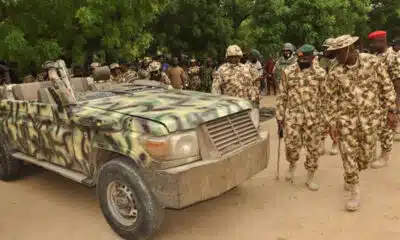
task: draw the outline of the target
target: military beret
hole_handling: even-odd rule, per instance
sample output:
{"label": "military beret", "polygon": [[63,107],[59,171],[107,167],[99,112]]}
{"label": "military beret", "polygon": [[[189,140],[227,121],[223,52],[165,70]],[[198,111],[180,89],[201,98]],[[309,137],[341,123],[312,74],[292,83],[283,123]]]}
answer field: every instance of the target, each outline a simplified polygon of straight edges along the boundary
{"label": "military beret", "polygon": [[386,31],[382,31],[381,30],[373,32],[368,35],[368,39],[374,39],[381,38],[385,38],[387,34]]}
{"label": "military beret", "polygon": [[309,56],[314,55],[315,48],[314,46],[309,44],[306,44],[302,46],[298,49],[297,53],[299,57],[300,56],[306,55]]}

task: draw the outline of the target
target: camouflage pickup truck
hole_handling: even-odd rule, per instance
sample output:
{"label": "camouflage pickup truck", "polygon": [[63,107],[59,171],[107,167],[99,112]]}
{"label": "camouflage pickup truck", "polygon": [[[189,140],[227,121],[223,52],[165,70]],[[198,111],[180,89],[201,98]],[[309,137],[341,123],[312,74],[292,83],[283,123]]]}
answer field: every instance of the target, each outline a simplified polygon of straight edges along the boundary
{"label": "camouflage pickup truck", "polygon": [[23,163],[35,164],[89,187],[96,187],[101,209],[107,221],[116,233],[127,239],[146,239],[152,236],[159,228],[163,220],[164,208],[180,209],[198,202],[218,196],[233,188],[267,167],[269,155],[269,133],[260,131],[258,114],[250,102],[238,98],[187,91],[167,89],[164,85],[143,82],[127,84],[100,91],[91,91],[86,78],[69,79],[76,102],[65,104],[59,95],[60,89],[51,82],[38,82],[8,86],[10,95],[4,88],[0,105],[0,179],[5,181],[16,180]]}

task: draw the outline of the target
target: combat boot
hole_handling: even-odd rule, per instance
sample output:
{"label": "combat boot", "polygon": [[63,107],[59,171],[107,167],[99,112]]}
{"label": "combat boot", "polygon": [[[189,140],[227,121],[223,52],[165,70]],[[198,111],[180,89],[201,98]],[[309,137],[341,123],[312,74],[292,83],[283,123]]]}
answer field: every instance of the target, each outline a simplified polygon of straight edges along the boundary
{"label": "combat boot", "polygon": [[332,149],[330,151],[330,155],[337,155],[338,153],[338,145],[336,144],[332,144]]}
{"label": "combat boot", "polygon": [[391,157],[391,153],[390,152],[382,151],[381,155],[378,160],[374,162],[371,164],[371,168],[376,169],[377,169],[388,166],[388,163]]}
{"label": "combat boot", "polygon": [[288,181],[292,181],[294,177],[294,173],[296,169],[297,165],[296,167],[296,163],[290,163],[289,168],[286,174],[286,180]]}
{"label": "combat boot", "polygon": [[351,212],[356,211],[359,209],[360,205],[360,194],[359,185],[357,184],[351,184],[350,187],[350,197],[347,203],[346,204],[346,210]]}
{"label": "combat boot", "polygon": [[315,178],[315,172],[309,171],[308,171],[306,184],[308,188],[312,191],[318,191],[320,186],[318,185],[320,184],[316,183]]}

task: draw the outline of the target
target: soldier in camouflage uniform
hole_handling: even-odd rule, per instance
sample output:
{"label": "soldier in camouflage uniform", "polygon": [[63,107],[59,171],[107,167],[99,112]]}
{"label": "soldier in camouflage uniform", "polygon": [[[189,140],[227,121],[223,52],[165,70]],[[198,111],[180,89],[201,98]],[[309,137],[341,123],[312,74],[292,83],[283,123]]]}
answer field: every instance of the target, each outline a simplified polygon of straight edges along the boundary
{"label": "soldier in camouflage uniform", "polygon": [[299,48],[298,57],[298,62],[284,69],[281,76],[280,91],[277,98],[277,111],[276,115],[278,123],[279,129],[285,129],[286,159],[290,164],[286,179],[292,180],[296,168],[296,164],[300,157],[300,152],[303,146],[306,148],[307,154],[304,166],[308,172],[308,176],[306,184],[310,190],[315,191],[319,189],[319,185],[315,181],[315,172],[318,167],[318,159],[320,156],[319,149],[321,138],[320,127],[322,119],[320,111],[321,97],[326,73],[318,64],[314,64],[314,46],[307,44]]}
{"label": "soldier in camouflage uniform", "polygon": [[191,58],[190,63],[191,64],[187,71],[187,73],[189,80],[189,87],[188,85],[189,90],[196,91],[200,91],[201,82],[200,75],[200,66],[198,66],[196,59],[192,59]]}
{"label": "soldier in camouflage uniform", "polygon": [[140,79],[149,79],[150,77],[149,66],[152,61],[153,60],[149,57],[145,57],[142,63],[140,69],[139,67],[138,74]]}
{"label": "soldier in camouflage uniform", "polygon": [[286,43],[283,45],[282,52],[282,56],[276,61],[273,72],[274,76],[275,76],[276,86],[279,86],[281,75],[282,70],[291,65],[295,63],[296,63],[297,59],[295,54],[295,47],[290,43]]}
{"label": "soldier in camouflage uniform", "polygon": [[[376,31],[368,35],[371,42],[371,51],[377,55],[381,59],[384,66],[388,73],[397,93],[397,100],[400,96],[399,88],[397,87],[400,83],[400,57],[392,48],[388,48],[387,40],[385,31]],[[393,139],[394,135],[393,130],[388,126],[386,118],[387,116],[387,110],[384,105],[382,113],[382,118],[379,137],[380,139],[382,152],[380,158],[376,161],[372,163],[371,168],[380,168],[386,166],[391,157],[390,154],[392,149],[393,143]]]}
{"label": "soldier in camouflage uniform", "polygon": [[123,73],[122,78],[123,78],[123,82],[131,82],[135,80],[139,79],[139,76],[137,72],[132,69],[130,69],[127,63],[124,62],[120,64],[120,67]]}
{"label": "soldier in camouflage uniform", "polygon": [[157,61],[153,61],[149,66],[150,78],[150,80],[152,80],[164,83],[165,84],[170,85],[171,83],[168,77],[165,73],[161,71],[161,63]]}
{"label": "soldier in camouflage uniform", "polygon": [[396,109],[395,100],[395,92],[391,81],[379,58],[373,55],[365,53],[358,53],[354,44],[359,38],[348,35],[337,37],[328,49],[335,52],[338,62],[329,73],[326,82],[326,94],[323,105],[326,110],[324,112],[325,120],[329,123],[331,136],[337,141],[339,141],[340,151],[342,157],[344,170],[345,189],[351,192],[350,200],[345,204],[348,211],[354,211],[358,210],[360,203],[359,178],[359,172],[366,169],[371,162],[376,158],[377,129],[380,123],[381,109],[382,105],[388,112],[388,121],[391,126],[395,125],[395,113]]}
{"label": "soldier in camouflage uniform", "polygon": [[240,63],[240,59],[243,55],[242,51],[239,46],[235,45],[230,45],[227,49],[226,53],[227,63],[223,64],[214,75],[213,83],[212,88],[212,93],[226,95],[248,99],[254,103],[252,104],[258,107],[259,101],[259,92],[253,92],[253,86],[259,84],[258,73],[252,68],[247,65]]}
{"label": "soldier in camouflage uniform", "polygon": [[209,93],[210,91],[211,93],[211,88],[213,81],[213,75],[215,71],[214,69],[214,65],[213,60],[209,57],[208,57],[205,62],[204,66],[201,67],[201,73],[200,71],[201,81],[201,91]]}
{"label": "soldier in camouflage uniform", "polygon": [[112,63],[110,66],[111,76],[111,80],[114,82],[123,82],[123,73],[118,63]]}
{"label": "soldier in camouflage uniform", "polygon": [[[329,51],[327,50],[333,42],[334,38],[329,38],[324,41],[323,46],[323,55],[319,62],[320,67],[321,67],[327,72],[325,73],[329,73],[330,71],[337,62],[334,56],[333,51]],[[322,128],[321,132],[322,134],[321,147],[320,149],[321,155],[325,154],[325,140],[328,133],[329,126],[326,125],[325,121],[323,121],[322,124]],[[332,147],[329,153],[332,155],[337,155],[338,153],[338,146],[337,142],[333,141]],[[322,98],[325,96],[321,96]]]}

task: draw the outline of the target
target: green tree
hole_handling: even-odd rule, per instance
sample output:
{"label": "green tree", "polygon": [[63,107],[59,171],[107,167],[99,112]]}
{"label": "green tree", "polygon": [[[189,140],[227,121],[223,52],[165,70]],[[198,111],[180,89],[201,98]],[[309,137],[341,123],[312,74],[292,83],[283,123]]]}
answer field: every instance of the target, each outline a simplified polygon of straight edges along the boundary
{"label": "green tree", "polygon": [[172,54],[176,55],[183,52],[187,53],[191,55],[202,56],[208,55],[215,56],[221,53],[222,49],[225,49],[227,44],[233,33],[231,21],[225,15],[220,1],[210,0],[170,0],[162,13],[152,26],[152,30],[155,36],[154,46],[164,47],[170,50]]}
{"label": "green tree", "polygon": [[389,38],[400,37],[400,1],[396,0],[373,0],[372,3],[369,21],[370,30],[384,30],[388,31]]}

